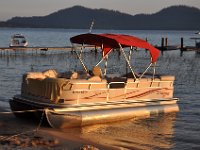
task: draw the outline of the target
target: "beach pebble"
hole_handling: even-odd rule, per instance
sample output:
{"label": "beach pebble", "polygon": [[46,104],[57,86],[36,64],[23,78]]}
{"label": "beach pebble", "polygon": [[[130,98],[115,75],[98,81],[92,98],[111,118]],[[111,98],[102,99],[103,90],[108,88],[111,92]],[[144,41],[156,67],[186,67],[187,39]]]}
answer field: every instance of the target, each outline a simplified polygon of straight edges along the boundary
{"label": "beach pebble", "polygon": [[27,149],[35,148],[40,149],[52,149],[52,148],[54,149],[57,145],[58,147],[59,141],[60,140],[56,139],[47,137],[35,136],[31,137],[30,135],[24,135],[20,136],[11,138],[8,137],[7,139],[0,141],[0,147],[4,146],[3,149],[6,149],[6,147],[14,147],[14,149],[22,149],[20,148]]}
{"label": "beach pebble", "polygon": [[16,146],[21,145],[21,141],[17,138],[15,139],[13,140],[15,141],[13,141],[15,145],[18,145]]}
{"label": "beach pebble", "polygon": [[92,145],[84,145],[79,149],[82,150],[100,150]]}

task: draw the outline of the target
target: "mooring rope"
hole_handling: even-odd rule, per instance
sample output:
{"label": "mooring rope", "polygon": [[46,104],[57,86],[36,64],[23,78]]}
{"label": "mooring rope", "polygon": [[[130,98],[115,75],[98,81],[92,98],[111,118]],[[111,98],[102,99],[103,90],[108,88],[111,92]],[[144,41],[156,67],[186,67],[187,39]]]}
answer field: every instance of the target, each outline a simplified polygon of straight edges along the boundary
{"label": "mooring rope", "polygon": [[36,133],[39,129],[40,128],[44,118],[45,110],[46,109],[37,109],[33,110],[29,110],[19,111],[7,112],[0,112],[1,113],[5,114],[6,113],[6,114],[11,113],[9,114],[14,113],[22,113],[31,112],[35,112],[40,110],[41,111],[42,110],[43,111],[38,125],[37,124],[37,128],[29,131],[26,131],[16,134],[13,135],[8,137],[2,136],[1,135],[0,141],[4,141],[9,140],[13,138],[27,133],[31,133],[35,132]]}
{"label": "mooring rope", "polygon": [[44,118],[45,110],[44,108],[43,111],[38,125],[36,129],[36,133],[38,131],[41,126],[42,123]]}
{"label": "mooring rope", "polygon": [[31,109],[33,110],[28,110],[14,111],[10,111],[0,112],[0,114],[7,114],[20,113],[34,112],[41,111],[43,111],[45,109]]}

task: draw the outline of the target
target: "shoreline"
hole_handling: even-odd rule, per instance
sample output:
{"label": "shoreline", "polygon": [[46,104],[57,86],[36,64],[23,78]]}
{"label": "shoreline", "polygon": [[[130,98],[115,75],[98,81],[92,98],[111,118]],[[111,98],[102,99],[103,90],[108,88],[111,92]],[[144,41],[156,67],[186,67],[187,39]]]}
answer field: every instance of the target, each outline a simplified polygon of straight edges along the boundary
{"label": "shoreline", "polygon": [[0,107],[0,128],[1,126],[0,135],[0,147],[4,149],[26,149],[30,150],[41,149],[57,149],[78,150],[98,150],[102,149],[105,150],[109,150],[113,149],[113,148],[97,144],[93,142],[81,138],[79,134],[77,134],[77,135],[72,132],[71,134],[67,133],[67,134],[61,130],[45,126],[38,126],[38,123],[34,122],[30,117],[30,120],[26,120],[17,118],[11,113],[5,114],[1,113],[2,112],[8,112],[1,107]]}

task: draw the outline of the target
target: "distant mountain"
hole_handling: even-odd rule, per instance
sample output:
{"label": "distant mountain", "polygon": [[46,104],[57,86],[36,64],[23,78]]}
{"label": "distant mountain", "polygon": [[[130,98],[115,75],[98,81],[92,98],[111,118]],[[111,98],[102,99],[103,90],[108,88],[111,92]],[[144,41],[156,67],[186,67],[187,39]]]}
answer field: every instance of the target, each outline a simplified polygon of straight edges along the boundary
{"label": "distant mountain", "polygon": [[97,29],[152,29],[157,30],[161,29],[166,30],[200,30],[200,9],[194,7],[182,6],[174,6],[166,8],[154,14],[139,14],[134,16],[124,13],[118,11],[102,9],[91,9],[80,6],[75,6],[70,8],[64,9],[53,13],[46,16],[22,17],[15,17],[5,22],[0,22],[0,26],[15,27],[21,27],[44,28],[60,28],[83,29],[88,29],[92,21],[95,20],[94,28]]}
{"label": "distant mountain", "polygon": [[[200,28],[200,9],[192,7],[182,6],[173,6],[164,9],[154,14],[148,15],[137,15],[133,17],[138,23],[142,29],[167,29],[174,30],[172,29],[179,30],[199,30]],[[145,23],[146,21],[146,25]]]}

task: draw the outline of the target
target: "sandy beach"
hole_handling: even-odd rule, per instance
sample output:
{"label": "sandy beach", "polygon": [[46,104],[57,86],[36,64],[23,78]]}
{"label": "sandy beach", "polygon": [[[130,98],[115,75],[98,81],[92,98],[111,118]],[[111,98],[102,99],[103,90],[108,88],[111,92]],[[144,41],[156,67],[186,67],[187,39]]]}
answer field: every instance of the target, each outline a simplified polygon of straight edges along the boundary
{"label": "sandy beach", "polygon": [[109,149],[113,149],[105,146],[99,145],[81,138],[78,134],[76,135],[68,133],[66,134],[60,130],[58,129],[54,129],[45,125],[39,126],[37,125],[39,124],[32,120],[34,119],[27,120],[16,118],[12,113],[4,114],[5,110],[1,108],[0,109],[0,129],[1,127],[0,134],[0,149],[4,150],[17,149],[35,150],[36,149],[43,150],[47,149],[60,150],[98,150],[102,149],[104,150]]}

